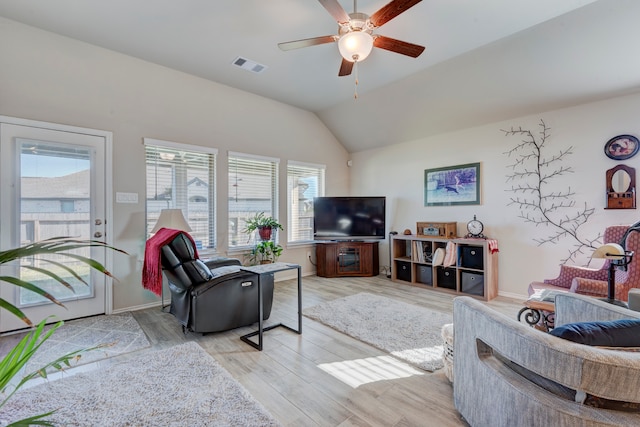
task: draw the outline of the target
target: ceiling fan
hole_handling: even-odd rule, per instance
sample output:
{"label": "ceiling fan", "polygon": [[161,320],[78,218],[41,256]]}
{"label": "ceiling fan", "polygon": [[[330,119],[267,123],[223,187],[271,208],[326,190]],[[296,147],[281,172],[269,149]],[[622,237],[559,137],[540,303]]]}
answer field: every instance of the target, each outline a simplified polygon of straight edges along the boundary
{"label": "ceiling fan", "polygon": [[370,16],[363,13],[358,13],[356,0],[354,0],[354,12],[349,14],[342,7],[337,0],[318,0],[338,23],[338,34],[286,42],[277,44],[280,49],[286,51],[294,49],[329,43],[337,42],[342,57],[342,61],[338,75],[346,76],[351,74],[354,64],[363,61],[370,53],[373,47],[379,48],[416,58],[424,51],[425,47],[372,33],[374,30],[407,10],[422,0],[393,0]]}

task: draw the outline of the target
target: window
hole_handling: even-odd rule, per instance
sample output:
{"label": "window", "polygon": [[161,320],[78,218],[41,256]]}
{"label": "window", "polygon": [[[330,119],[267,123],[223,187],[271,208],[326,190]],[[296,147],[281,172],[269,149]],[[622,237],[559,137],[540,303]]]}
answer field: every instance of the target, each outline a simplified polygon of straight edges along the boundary
{"label": "window", "polygon": [[288,218],[288,225],[287,229],[288,243],[299,243],[308,242],[313,240],[313,197],[324,196],[324,186],[325,166],[289,161],[287,166]]}
{"label": "window", "polygon": [[60,204],[61,208],[60,212],[65,213],[73,213],[75,210],[75,201],[73,200],[60,200]]}
{"label": "window", "polygon": [[147,224],[147,234],[154,226],[162,209],[173,208],[182,209],[184,215],[192,230],[191,234],[199,248],[215,248],[215,158],[217,151],[214,149],[145,138],[147,191],[146,198]]}
{"label": "window", "polygon": [[279,160],[260,156],[255,156],[230,152],[228,170],[229,192],[228,211],[229,221],[228,228],[230,249],[242,249],[251,246],[255,243],[255,236],[244,234],[245,220],[261,212],[278,219],[277,199],[278,175]]}

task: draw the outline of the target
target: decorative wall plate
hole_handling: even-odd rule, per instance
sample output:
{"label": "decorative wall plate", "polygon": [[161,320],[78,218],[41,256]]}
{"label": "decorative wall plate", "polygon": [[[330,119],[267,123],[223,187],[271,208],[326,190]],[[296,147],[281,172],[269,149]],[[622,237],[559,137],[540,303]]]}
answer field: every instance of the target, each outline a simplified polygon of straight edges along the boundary
{"label": "decorative wall plate", "polygon": [[633,157],[638,151],[640,147],[640,141],[635,137],[631,135],[620,135],[611,139],[605,144],[604,151],[607,156],[608,157],[615,160],[624,160]]}

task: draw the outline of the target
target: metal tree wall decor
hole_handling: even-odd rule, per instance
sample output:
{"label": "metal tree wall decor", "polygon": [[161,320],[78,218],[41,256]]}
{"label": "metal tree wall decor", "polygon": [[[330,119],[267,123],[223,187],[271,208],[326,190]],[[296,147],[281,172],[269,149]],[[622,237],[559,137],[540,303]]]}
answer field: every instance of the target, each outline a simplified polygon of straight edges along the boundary
{"label": "metal tree wall decor", "polygon": [[588,208],[586,201],[582,207],[576,207],[575,193],[570,186],[563,190],[554,184],[556,178],[575,172],[571,167],[563,163],[572,152],[572,146],[553,154],[547,154],[547,142],[550,136],[550,128],[540,119],[539,131],[536,135],[530,130],[521,127],[508,130],[500,129],[507,136],[521,137],[521,142],[510,150],[504,153],[515,161],[507,166],[511,171],[507,176],[507,183],[511,183],[511,188],[505,191],[512,193],[508,206],[517,205],[520,210],[519,218],[529,223],[550,228],[548,236],[533,239],[539,246],[548,243],[556,243],[564,237],[575,241],[567,257],[561,260],[563,264],[588,250],[593,250],[599,246],[602,235],[598,234],[594,239],[580,236],[579,230],[594,212],[595,208]]}

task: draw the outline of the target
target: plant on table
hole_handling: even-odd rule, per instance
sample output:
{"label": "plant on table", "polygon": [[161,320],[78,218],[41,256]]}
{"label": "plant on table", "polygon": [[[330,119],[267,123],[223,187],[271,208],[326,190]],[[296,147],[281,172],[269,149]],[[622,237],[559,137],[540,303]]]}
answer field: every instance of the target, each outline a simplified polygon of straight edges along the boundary
{"label": "plant on table", "polygon": [[[22,264],[20,268],[32,270],[48,277],[58,284],[74,292],[73,287],[63,275],[69,276],[87,286],[83,278],[69,266],[57,261],[47,258],[47,256],[60,256],[80,262],[109,277],[114,278],[102,264],[90,258],[70,252],[79,249],[93,247],[100,247],[126,253],[99,241],[60,237],[37,242],[13,249],[0,251],[0,267],[30,257],[37,257],[63,273],[48,269]],[[82,352],[88,351],[105,346],[102,345],[72,352],[58,358],[35,371],[27,374],[10,390],[10,383],[40,347],[64,322],[59,320],[47,331],[43,330],[49,318],[45,318],[14,347],[0,362],[0,409],[17,390],[29,380],[38,376],[46,378],[48,368],[62,369],[70,366],[71,361],[79,359]],[[51,294],[33,283],[12,275],[0,275],[0,281],[35,293],[60,306],[65,306]],[[56,411],[52,411],[8,424],[11,426],[41,425],[50,426],[54,424],[43,419]],[[5,299],[0,298],[0,307],[19,317],[27,326],[33,326],[32,321],[17,307]]]}
{"label": "plant on table", "polygon": [[249,255],[249,262],[253,265],[259,264],[272,263],[276,261],[279,257],[283,251],[283,247],[270,240],[259,242],[251,251]]}
{"label": "plant on table", "polygon": [[283,230],[282,225],[274,218],[265,214],[265,212],[260,212],[246,219],[244,232],[250,236],[253,232],[257,230],[262,241],[270,240],[273,230]]}

